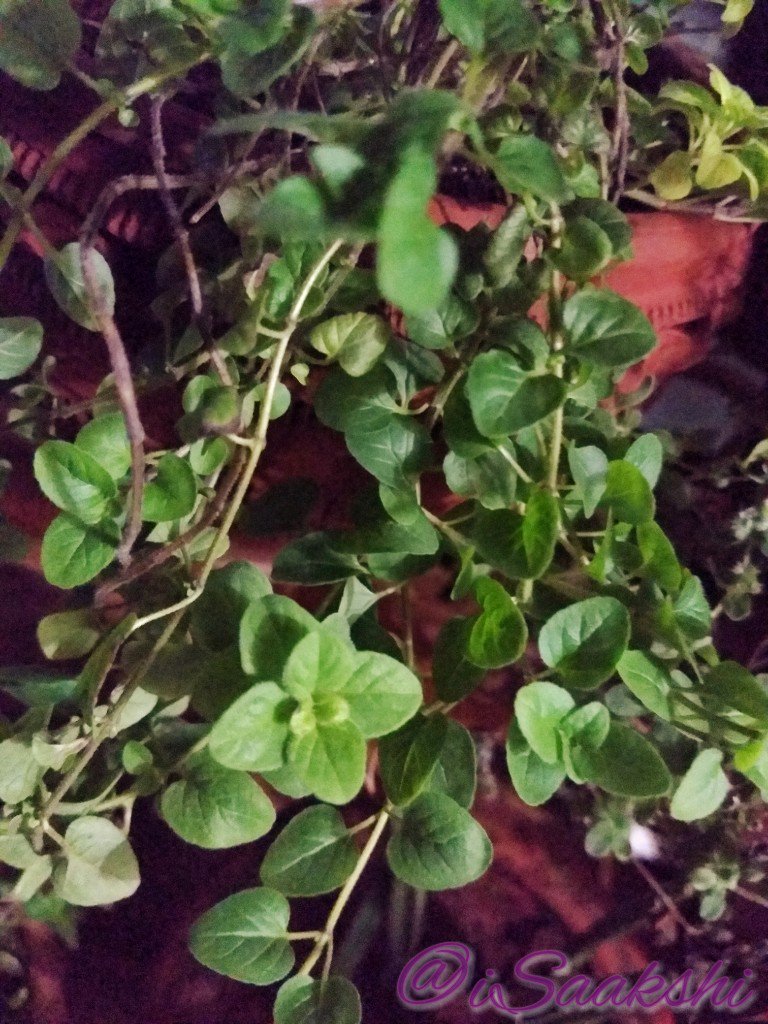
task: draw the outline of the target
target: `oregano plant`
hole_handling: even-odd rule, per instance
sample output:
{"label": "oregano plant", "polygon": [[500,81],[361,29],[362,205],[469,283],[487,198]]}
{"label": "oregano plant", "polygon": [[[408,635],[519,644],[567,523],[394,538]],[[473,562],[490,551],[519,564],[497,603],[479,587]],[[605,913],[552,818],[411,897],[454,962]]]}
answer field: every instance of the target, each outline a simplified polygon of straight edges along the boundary
{"label": "oregano plant", "polygon": [[[0,70],[42,94],[73,74],[93,92],[93,105],[22,189],[9,146],[0,142],[0,198],[7,213],[0,267],[12,258],[23,231],[38,240],[51,297],[69,319],[103,339],[111,369],[87,403],[68,409],[52,387],[42,323],[25,315],[0,318],[0,379],[12,380],[10,425],[35,445],[34,477],[57,511],[41,543],[42,571],[72,602],[39,622],[38,637],[51,671],[3,671],[2,686],[23,708],[0,740],[0,859],[19,872],[12,893],[21,901],[49,892],[78,907],[130,898],[141,882],[129,830],[135,801],[151,801],[169,828],[194,846],[219,850],[270,836],[258,884],[233,893],[199,917],[188,938],[193,956],[212,970],[257,986],[281,982],[274,1009],[276,1023],[360,1021],[360,999],[351,982],[334,974],[333,939],[354,888],[380,845],[396,878],[425,891],[467,886],[489,869],[493,845],[472,813],[477,773],[473,735],[451,715],[493,671],[513,666],[521,684],[499,718],[510,722],[505,750],[512,786],[526,804],[541,805],[567,786],[583,787],[598,808],[586,842],[591,852],[627,857],[627,830],[637,810],[692,824],[722,813],[730,792],[757,803],[768,794],[768,689],[744,667],[717,655],[703,583],[682,565],[655,514],[665,441],[639,429],[633,399],[613,399],[616,380],[655,348],[656,335],[644,313],[602,281],[603,272],[632,254],[626,202],[759,218],[768,188],[768,113],[713,68],[710,86],[673,81],[654,96],[639,91],[648,49],[662,37],[675,3],[459,0],[327,4],[320,11],[284,0],[116,0],[100,28],[92,74],[76,63],[82,27],[66,0],[0,0]],[[275,422],[299,409],[345,446],[363,481],[342,527],[296,531],[268,568],[226,557],[231,535],[243,524]],[[107,186],[70,242],[55,249],[36,222],[36,201],[73,149],[116,116],[127,131],[143,128],[153,173],[123,175]],[[158,195],[173,241],[161,258],[144,353],[128,353],[121,331],[120,293],[98,238],[115,199],[135,191]],[[507,208],[496,228],[437,226],[429,206],[448,170],[458,167],[487,181]],[[166,170],[165,112],[205,68],[209,114],[184,174]],[[438,565],[450,568],[452,609],[427,659],[414,649],[411,601],[421,582]],[[138,400],[171,386],[179,397],[174,442],[164,449],[148,442]],[[336,893],[323,927],[304,933],[291,925],[291,899]],[[739,871],[710,869],[692,881],[713,918]],[[292,528],[301,489],[267,509],[271,529]],[[366,785],[379,810],[353,826],[344,811]],[[279,830],[270,793],[308,803]],[[382,611],[395,596],[406,610],[399,633]],[[747,15],[747,4],[728,1],[724,17],[731,25]],[[294,584],[317,589],[318,600],[296,601]]]}

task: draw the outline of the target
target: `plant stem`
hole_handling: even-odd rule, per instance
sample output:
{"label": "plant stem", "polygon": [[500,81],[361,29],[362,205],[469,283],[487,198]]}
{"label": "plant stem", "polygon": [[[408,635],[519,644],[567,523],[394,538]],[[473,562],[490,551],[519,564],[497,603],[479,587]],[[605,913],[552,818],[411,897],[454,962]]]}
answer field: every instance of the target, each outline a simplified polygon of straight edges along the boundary
{"label": "plant stem", "polygon": [[354,869],[341,890],[331,910],[323,931],[314,948],[303,964],[298,972],[299,976],[308,975],[319,959],[325,946],[331,941],[334,929],[351,895],[371,857],[388,823],[390,814],[386,806],[376,816],[376,823],[362,851]]}

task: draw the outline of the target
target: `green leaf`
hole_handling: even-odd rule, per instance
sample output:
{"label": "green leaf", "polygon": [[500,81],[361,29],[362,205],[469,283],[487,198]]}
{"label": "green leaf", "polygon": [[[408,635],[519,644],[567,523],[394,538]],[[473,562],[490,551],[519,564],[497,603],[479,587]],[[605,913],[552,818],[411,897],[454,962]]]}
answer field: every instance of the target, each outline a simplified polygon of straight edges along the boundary
{"label": "green leaf", "polygon": [[638,650],[627,650],[620,658],[616,667],[618,674],[628,689],[644,706],[664,720],[669,721],[672,716],[672,707],[670,701],[670,696],[674,685],[669,673],[660,661]]}
{"label": "green leaf", "polygon": [[218,4],[209,0],[203,7],[213,9],[213,13],[224,13],[217,25],[217,31],[227,47],[232,47],[250,55],[256,54],[274,45],[285,33],[290,23],[290,10],[287,0],[261,0],[257,3],[230,3]]}
{"label": "green leaf", "polygon": [[539,635],[539,648],[541,656],[546,665],[555,669],[567,684],[581,688],[593,688],[610,677],[627,646],[630,634],[630,619],[626,608],[613,597],[594,597],[571,605],[556,613],[543,626]]}
{"label": "green leaf", "polygon": [[599,504],[605,491],[608,466],[608,459],[602,450],[594,446],[587,446],[579,449],[572,445],[568,448],[568,463],[576,485],[578,496],[583,505],[585,516],[591,518]]}
{"label": "green leaf", "polygon": [[451,703],[462,699],[474,690],[484,675],[484,671],[471,661],[468,654],[469,640],[475,620],[471,618],[456,617],[444,623],[439,633],[434,647],[432,673],[437,696],[442,700]]}
{"label": "green leaf", "polygon": [[492,235],[484,256],[484,264],[495,287],[505,287],[513,281],[518,266],[523,256],[526,243],[532,232],[532,226],[527,211],[523,205],[514,206]]}
{"label": "green leaf", "polygon": [[418,316],[405,317],[405,331],[412,341],[426,349],[437,350],[448,348],[457,341],[467,337],[478,327],[479,315],[475,307],[452,291],[439,307],[425,312]]}
{"label": "green leaf", "polygon": [[245,773],[224,768],[217,764],[206,751],[201,751],[184,764],[184,778],[171,784],[162,796],[160,806],[162,816],[172,829],[187,842],[208,849],[227,848],[254,841],[269,832],[275,821],[275,811],[271,802],[260,787]]}
{"label": "green leaf", "polygon": [[466,391],[475,424],[480,433],[489,438],[503,438],[537,422],[551,413],[563,403],[567,389],[562,380],[551,374],[532,375],[525,371],[510,352],[497,349],[479,355],[472,361],[467,380]]}
{"label": "green leaf", "polygon": [[35,0],[34,4],[26,0],[0,0],[0,23],[2,27],[0,38],[0,68],[23,85],[34,89],[45,90],[54,89],[59,83],[61,75],[75,55],[80,41],[80,22],[69,4],[60,0]]}
{"label": "green leaf", "polygon": [[364,783],[366,762],[366,743],[357,725],[348,720],[340,722],[317,723],[307,731],[291,734],[288,747],[288,761],[298,777],[307,785],[318,799],[334,804],[344,804],[356,796]]}
{"label": "green leaf", "polygon": [[663,795],[668,791],[671,781],[669,770],[653,745],[634,729],[612,722],[606,739],[599,749],[589,752],[589,772],[586,778],[608,792],[616,795],[643,798]]}
{"label": "green leaf", "polygon": [[539,806],[551,798],[563,782],[566,776],[564,768],[557,764],[550,764],[540,758],[527,742],[521,731],[517,722],[513,720],[510,725],[507,737],[506,750],[507,765],[513,785],[519,797],[530,806]]}
{"label": "green leaf", "polygon": [[483,0],[439,0],[440,13],[446,30],[455,37],[472,52],[478,54],[483,51],[485,44],[485,30],[486,4]]}
{"label": "green leaf", "polygon": [[318,691],[343,691],[355,670],[355,654],[345,642],[325,630],[315,630],[299,641],[289,656],[283,676],[283,685],[292,696],[299,700]]}
{"label": "green leaf", "polygon": [[336,359],[344,370],[352,377],[360,377],[369,371],[382,355],[389,341],[391,333],[389,326],[381,317],[366,313],[352,313],[330,318],[312,329],[309,340],[313,348],[332,359]]}
{"label": "green leaf", "polygon": [[595,364],[612,367],[625,367],[647,356],[656,344],[656,337],[652,326],[643,313],[634,305],[615,293],[605,289],[583,289],[566,301],[563,311],[563,324],[569,338],[569,346],[575,354]]}
{"label": "green leaf", "polygon": [[273,682],[260,682],[232,703],[214,725],[210,735],[209,748],[212,757],[225,767],[248,771],[263,771],[281,768],[285,760],[284,752],[289,733],[289,723],[297,704],[283,689]]}
{"label": "green leaf", "polygon": [[[81,326],[95,332],[98,328],[98,324],[91,310],[82,273],[81,262],[81,247],[79,243],[74,242],[66,245],[54,256],[46,259],[44,267],[47,284],[56,302],[67,316]],[[108,315],[113,315],[115,306],[115,294],[113,277],[108,264],[102,255],[96,250],[91,250],[90,258],[92,263],[101,304]]]}
{"label": "green leaf", "polygon": [[397,877],[415,888],[431,891],[462,887],[477,879],[487,870],[492,858],[492,846],[485,832],[469,813],[449,797],[441,793],[424,793],[406,808],[395,832],[388,843],[387,858],[390,867]]}
{"label": "green leaf", "polygon": [[329,532],[308,533],[282,548],[274,560],[272,574],[274,579],[309,585],[319,585],[344,581],[364,571],[362,566],[356,555],[346,551],[338,551],[334,545],[334,534]]}
{"label": "green leaf", "polygon": [[468,810],[473,803],[477,780],[477,759],[474,741],[468,730],[453,719],[446,718],[447,729],[437,762],[427,781],[425,789],[430,792],[445,793],[458,804]]}
{"label": "green leaf", "polygon": [[90,524],[98,523],[108,513],[117,494],[115,483],[107,471],[90,455],[76,446],[64,441],[50,440],[45,442],[35,451],[34,464],[35,476],[44,494],[60,509],[75,514],[82,522]]}
{"label": "green leaf", "polygon": [[493,669],[502,667],[517,661],[524,652],[528,636],[525,620],[513,599],[499,582],[482,576],[474,585],[475,596],[484,610],[474,619],[467,642],[467,658],[482,669]]}
{"label": "green leaf", "polygon": [[639,469],[651,489],[655,488],[660,475],[663,463],[663,448],[661,442],[657,436],[651,433],[645,433],[635,440],[624,456],[624,461],[631,463]]}
{"label": "green leaf", "polygon": [[643,560],[643,570],[663,588],[673,593],[679,590],[682,579],[682,570],[673,546],[657,523],[651,521],[637,526],[637,541]]}
{"label": "green leaf", "polygon": [[439,306],[447,296],[458,267],[458,256],[455,242],[426,216],[427,205],[436,188],[437,178],[434,157],[420,145],[411,143],[401,158],[400,166],[385,194],[378,234],[377,281],[383,296],[408,315],[417,315]]}
{"label": "green leaf", "polygon": [[90,607],[50,614],[39,621],[37,628],[37,640],[45,656],[50,660],[64,660],[83,657],[95,646],[101,635],[96,615]]}
{"label": "green leaf", "polygon": [[19,736],[0,741],[0,800],[6,804],[17,804],[31,796],[34,792],[43,772],[32,751],[31,741]]}
{"label": "green leaf", "polygon": [[373,652],[363,652],[358,656],[356,669],[344,687],[344,697],[349,703],[351,719],[366,738],[375,738],[391,732],[412,718],[421,705],[423,698],[420,681],[409,668],[387,655]]}
{"label": "green leaf", "polygon": [[98,416],[85,425],[79,432],[75,441],[76,447],[89,454],[116,481],[122,479],[131,467],[131,450],[124,419],[120,412]]}
{"label": "green leaf", "polygon": [[345,424],[345,439],[349,451],[358,462],[382,483],[392,488],[402,487],[425,467],[430,453],[430,440],[425,428],[409,415],[386,407],[378,403],[363,402],[351,409]]}
{"label": "green leaf", "polygon": [[558,727],[567,714],[574,708],[575,702],[570,693],[560,687],[548,682],[541,681],[528,684],[519,690],[515,699],[515,719],[522,735],[539,758],[547,764],[557,764],[560,760],[560,743]]}
{"label": "green leaf", "polygon": [[255,53],[236,46],[227,46],[220,58],[222,80],[226,88],[238,97],[247,100],[267,90],[278,78],[287,73],[309,47],[316,23],[312,11],[305,7],[296,6],[293,10],[293,19],[289,31],[273,46]]}
{"label": "green leaf", "polygon": [[43,340],[43,329],[38,320],[28,317],[12,317],[10,318],[0,318],[0,380],[7,380],[22,374],[34,363],[41,351]]}
{"label": "green leaf", "polygon": [[550,202],[563,203],[572,198],[572,193],[566,181],[552,148],[536,136],[519,134],[506,137],[497,150],[494,161],[494,169],[499,180],[506,190],[518,195],[528,193]]}
{"label": "green leaf", "polygon": [[543,490],[534,490],[530,496],[524,516],[508,510],[498,510],[479,513],[473,531],[473,539],[482,558],[514,579],[535,579],[541,577],[550,566],[554,554],[560,522],[558,503],[555,497]]}
{"label": "green leaf", "polygon": [[193,956],[204,966],[236,980],[258,985],[268,985],[285,977],[294,965],[294,954],[287,937],[290,912],[288,901],[279,893],[267,888],[253,888],[236,893],[217,904],[196,921],[190,932],[189,946]]}
{"label": "green leaf", "polygon": [[76,517],[65,512],[52,521],[43,538],[41,553],[41,563],[46,580],[57,587],[69,589],[89,582],[113,560],[120,540],[117,524],[107,519],[93,526],[85,523]]}
{"label": "green leaf", "polygon": [[674,602],[674,619],[678,626],[686,636],[692,639],[701,639],[710,634],[712,626],[712,614],[700,580],[691,574],[686,573],[686,577],[679,594]]}
{"label": "green leaf", "polygon": [[3,181],[9,175],[13,168],[14,164],[14,157],[10,146],[6,140],[0,136],[0,181]]}
{"label": "green leaf", "polygon": [[357,847],[338,809],[327,805],[317,805],[300,812],[289,822],[271,845],[261,865],[260,876],[263,884],[288,896],[314,896],[333,891],[343,885],[354,869],[358,859]]}
{"label": "green leaf", "polygon": [[191,630],[196,641],[211,651],[223,651],[238,642],[241,620],[249,605],[271,594],[271,585],[262,571],[250,562],[237,561],[213,571],[207,580],[204,591],[193,605],[191,611]]}
{"label": "green leaf", "polygon": [[0,834],[0,862],[21,870],[33,866],[38,860],[38,856],[34,851],[29,841],[23,834]]}
{"label": "green leaf", "polygon": [[613,250],[610,239],[604,230],[587,216],[577,215],[566,218],[565,225],[560,248],[551,250],[549,255],[555,267],[568,277],[578,282],[583,283],[606,267],[612,258]]}
{"label": "green leaf", "polygon": [[65,832],[65,859],[55,865],[53,873],[53,887],[59,897],[76,906],[95,906],[111,903],[130,897],[138,888],[140,881],[138,862],[124,834],[107,819],[89,816],[73,820]]}
{"label": "green leaf", "polygon": [[762,726],[768,726],[768,694],[754,675],[738,663],[731,661],[724,661],[711,668],[704,677],[702,687],[705,704],[717,713],[726,713],[734,710],[753,719]]}
{"label": "green leaf", "polygon": [[673,202],[688,197],[693,187],[693,175],[692,156],[686,152],[674,152],[669,154],[659,166],[650,174],[650,181],[658,195],[664,200]]}
{"label": "green leaf", "polygon": [[360,1024],[362,1012],[359,994],[353,983],[343,977],[333,976],[318,981],[305,976],[295,976],[287,981],[278,992],[274,1007],[274,1024]]}
{"label": "green leaf", "polygon": [[690,766],[673,795],[670,806],[670,814],[676,820],[688,822],[704,818],[715,812],[724,801],[730,788],[727,776],[722,768],[723,752],[715,749],[705,749],[698,754]]}
{"label": "green leaf", "polygon": [[303,637],[320,626],[317,620],[294,601],[284,596],[269,595],[249,605],[241,620],[239,642],[242,665],[245,672],[264,680],[280,679],[292,650]]}
{"label": "green leaf", "polygon": [[605,490],[600,501],[601,506],[611,509],[616,521],[638,526],[652,521],[655,513],[655,504],[653,494],[646,479],[638,468],[629,461],[617,460],[609,463],[606,475]]}
{"label": "green leaf", "polygon": [[[451,452],[446,455],[443,465],[447,485],[453,493],[467,497],[476,497],[483,508],[491,510],[508,508],[515,500],[517,481],[516,473],[500,450],[485,453],[476,458],[468,459]],[[509,450],[509,443],[503,443],[504,450]]]}
{"label": "green leaf", "polygon": [[447,720],[442,714],[427,715],[419,714],[397,730],[379,740],[379,767],[383,786],[387,795],[394,805],[407,805],[424,789],[439,759],[447,733]]}
{"label": "green leaf", "polygon": [[620,257],[628,253],[632,239],[632,228],[625,214],[619,210],[615,204],[605,200],[594,198],[579,198],[568,206],[568,214],[586,217],[600,227],[608,237],[615,256]]}
{"label": "green leaf", "polygon": [[197,496],[197,481],[189,463],[172,453],[166,453],[159,461],[156,468],[156,477],[145,486],[142,507],[142,516],[145,521],[154,522],[169,522],[184,518],[194,509]]}

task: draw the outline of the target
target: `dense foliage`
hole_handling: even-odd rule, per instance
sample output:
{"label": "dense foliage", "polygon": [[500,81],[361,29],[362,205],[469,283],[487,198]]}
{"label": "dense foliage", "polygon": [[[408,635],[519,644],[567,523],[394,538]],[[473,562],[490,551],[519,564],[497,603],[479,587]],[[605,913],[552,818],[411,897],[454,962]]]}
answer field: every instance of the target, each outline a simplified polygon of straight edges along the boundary
{"label": "dense foliage", "polygon": [[[39,642],[51,661],[87,658],[78,674],[5,673],[2,686],[27,707],[0,741],[1,859],[21,872],[12,894],[24,901],[49,890],[81,907],[130,897],[140,883],[128,830],[134,801],[151,798],[170,827],[188,842],[213,849],[249,842],[271,832],[276,815],[260,781],[291,797],[316,797],[274,839],[260,870],[263,886],[235,893],[199,918],[189,940],[198,961],[233,978],[264,985],[286,978],[274,1008],[277,1023],[360,1020],[359,998],[349,981],[331,976],[334,928],[376,845],[386,835],[388,864],[404,883],[427,890],[464,886],[488,869],[493,848],[471,812],[477,775],[472,736],[448,714],[494,669],[515,665],[522,676],[506,746],[512,784],[528,804],[544,804],[568,779],[598,795],[589,849],[626,856],[630,823],[663,813],[688,824],[719,813],[730,793],[748,807],[768,792],[768,692],[760,680],[713,649],[710,610],[700,581],[682,566],[655,516],[655,491],[665,454],[660,438],[637,432],[632,400],[611,400],[615,380],[654,348],[654,329],[638,309],[600,284],[600,273],[631,252],[631,228],[619,205],[625,195],[657,205],[680,200],[722,212],[759,214],[768,186],[768,113],[713,68],[710,88],[676,81],[649,99],[626,82],[627,68],[641,76],[671,12],[669,3],[441,0],[438,12],[417,0],[328,6],[321,15],[286,0],[116,0],[100,32],[97,79],[74,67],[81,27],[65,0],[0,0],[0,68],[33,89],[51,89],[72,72],[98,93],[99,106],[61,144],[25,193],[14,186],[9,148],[0,142],[0,196],[13,210],[0,250],[4,263],[23,228],[36,232],[33,202],[67,154],[106,118],[152,120],[154,175],[122,179],[95,206],[77,239],[56,252],[44,238],[46,279],[57,304],[78,324],[103,335],[113,367],[91,402],[92,416],[72,440],[66,410],[52,414],[41,323],[23,316],[0,319],[0,378],[16,378],[12,422],[37,445],[34,475],[59,512],[42,541],[42,567],[49,582],[76,593],[70,609],[40,621]],[[218,568],[276,418],[307,402],[368,474],[349,529],[300,534],[278,554],[270,578],[246,561]],[[129,366],[119,329],[112,272],[94,244],[113,198],[132,188],[159,191],[176,239],[161,264],[145,363]],[[396,637],[379,622],[380,601],[408,591],[438,563],[451,565],[457,614],[441,629],[430,667],[416,663],[409,625]],[[166,173],[162,106],[198,64],[219,67],[218,119],[200,138],[189,174]],[[442,171],[456,164],[494,180],[510,210],[496,230],[438,228],[427,214]],[[184,393],[176,447],[147,449],[135,393],[171,381]],[[289,898],[340,891],[322,931],[292,933]],[[381,811],[350,829],[340,810],[361,792],[372,751],[376,739]],[[210,246],[188,228],[188,211],[203,204],[226,224],[230,246]],[[706,916],[717,916],[739,868],[696,878]],[[327,588],[317,615],[272,588],[278,581]],[[453,496],[439,515],[421,493],[437,477]],[[729,0],[724,15],[737,23],[749,5]]]}

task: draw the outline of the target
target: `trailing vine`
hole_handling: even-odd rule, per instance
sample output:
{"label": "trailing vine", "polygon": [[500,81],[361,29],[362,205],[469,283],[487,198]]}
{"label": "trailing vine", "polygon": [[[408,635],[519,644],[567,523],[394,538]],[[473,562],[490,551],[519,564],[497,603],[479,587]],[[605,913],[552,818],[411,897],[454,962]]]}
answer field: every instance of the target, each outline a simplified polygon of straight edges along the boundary
{"label": "trailing vine", "polygon": [[[180,837],[205,849],[235,846],[269,834],[277,818],[264,784],[291,798],[315,798],[276,835],[261,866],[261,886],[233,894],[199,918],[189,938],[194,957],[217,972],[259,985],[281,981],[274,1020],[359,1021],[359,997],[350,982],[333,975],[333,940],[347,902],[379,843],[399,880],[424,891],[469,885],[490,866],[492,845],[471,812],[477,776],[473,737],[450,714],[494,670],[514,666],[520,677],[506,746],[511,784],[526,803],[540,805],[569,783],[595,795],[590,851],[626,856],[629,824],[659,814],[689,824],[729,813],[728,794],[757,809],[768,790],[768,692],[762,680],[718,655],[711,641],[712,614],[699,579],[682,566],[655,516],[655,493],[665,457],[661,438],[638,431],[632,401],[613,401],[615,381],[653,350],[656,335],[642,311],[601,283],[601,274],[631,253],[632,230],[621,206],[626,200],[735,218],[760,218],[768,185],[768,113],[713,68],[710,88],[678,81],[647,98],[628,83],[627,71],[641,75],[675,4],[441,0],[438,13],[416,0],[330,5],[320,14],[283,0],[117,0],[100,30],[95,78],[76,68],[81,25],[65,0],[1,0],[0,68],[30,88],[48,90],[73,73],[94,93],[94,110],[61,141],[24,191],[18,186],[9,147],[0,141],[0,199],[8,207],[0,267],[12,256],[24,230],[39,237],[52,298],[73,321],[103,337],[112,371],[86,405],[62,410],[40,359],[44,327],[31,317],[0,319],[0,378],[17,379],[9,423],[35,443],[34,476],[58,513],[44,536],[41,557],[46,580],[73,593],[72,606],[39,622],[39,643],[51,662],[85,659],[77,674],[4,673],[2,687],[26,706],[0,741],[0,859],[20,872],[12,895],[22,901],[49,890],[77,907],[130,897],[140,882],[129,834],[132,807],[146,798]],[[269,576],[248,561],[222,563],[276,421],[300,402],[342,440],[368,478],[344,529],[302,532],[278,553]],[[114,280],[98,241],[112,202],[133,190],[157,192],[174,242],[163,258],[145,362],[125,349]],[[72,150],[115,114],[128,128],[145,118],[152,174],[123,176],[107,186],[73,241],[56,251],[35,222],[36,200]],[[185,174],[168,173],[163,113],[200,66],[219,68],[213,117]],[[460,165],[505,195],[507,212],[498,227],[439,228],[428,214],[442,174]],[[456,614],[441,629],[429,666],[414,653],[409,593],[436,564],[451,565]],[[170,382],[183,396],[174,446],[149,448],[138,397]],[[292,932],[289,898],[339,893],[321,930]],[[739,868],[709,869],[693,879],[713,918],[741,877]],[[374,763],[380,810],[350,828],[340,810],[359,794]],[[274,584],[327,588],[313,615]],[[379,610],[393,596],[404,602],[402,636],[388,631]],[[446,492],[439,506],[425,497],[430,479]],[[228,242],[207,249],[200,225]],[[730,24],[747,12],[728,0]]]}

